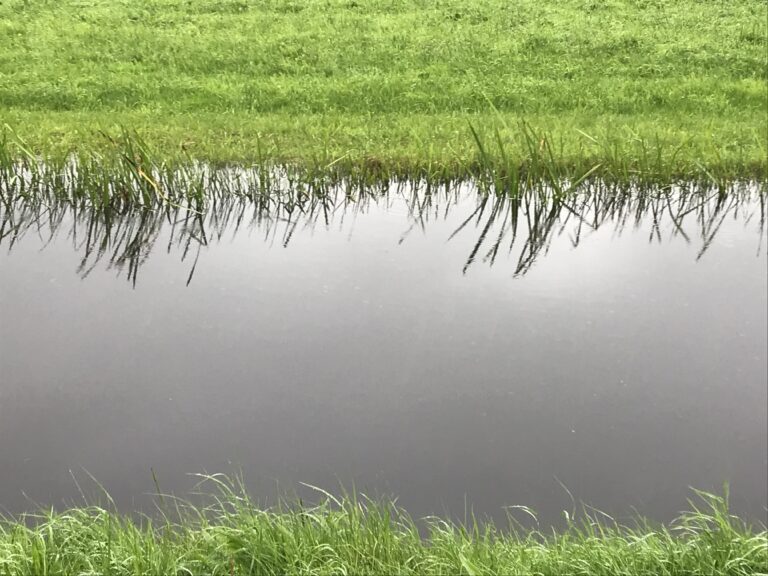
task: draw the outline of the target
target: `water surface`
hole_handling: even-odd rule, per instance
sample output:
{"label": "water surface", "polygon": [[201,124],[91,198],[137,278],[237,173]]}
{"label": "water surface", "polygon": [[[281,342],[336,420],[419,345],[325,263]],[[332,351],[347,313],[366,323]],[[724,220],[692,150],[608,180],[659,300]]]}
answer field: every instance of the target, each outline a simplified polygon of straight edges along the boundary
{"label": "water surface", "polygon": [[573,508],[571,496],[620,518],[638,512],[665,522],[685,508],[690,486],[715,491],[730,483],[734,513],[765,522],[768,389],[765,229],[765,196],[752,188],[725,194],[669,189],[645,193],[588,190],[564,203],[541,191],[513,200],[481,195],[470,185],[434,191],[393,185],[388,190],[258,206],[244,199],[218,203],[202,216],[173,207],[163,211],[126,210],[110,215],[70,205],[0,207],[0,417],[0,508],[12,512],[75,500],[79,493],[71,475],[97,477],[123,509],[149,508],[153,469],[163,490],[183,493],[195,483],[188,473],[242,471],[257,498],[267,498],[305,482],[335,491],[340,484],[371,494],[391,494],[415,516],[449,513],[460,519],[470,505],[477,515],[503,518],[503,506],[522,504],[534,508],[547,524]]}

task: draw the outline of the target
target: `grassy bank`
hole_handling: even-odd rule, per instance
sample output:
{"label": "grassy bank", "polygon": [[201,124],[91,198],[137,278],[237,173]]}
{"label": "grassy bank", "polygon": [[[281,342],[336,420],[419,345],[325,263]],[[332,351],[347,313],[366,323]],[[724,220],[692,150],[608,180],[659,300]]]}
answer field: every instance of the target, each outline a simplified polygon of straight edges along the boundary
{"label": "grassy bank", "polygon": [[[761,0],[719,2],[611,1],[572,0],[560,2],[482,0],[469,6],[464,2],[309,0],[300,1],[198,0],[92,1],[9,0],[0,5],[0,123],[7,124],[36,152],[60,157],[69,152],[101,152],[110,148],[101,131],[116,135],[120,126],[132,129],[166,159],[193,157],[214,162],[286,161],[308,166],[416,175],[434,172],[465,176],[470,166],[490,160],[525,164],[531,150],[521,123],[531,128],[560,171],[578,175],[596,166],[606,176],[642,173],[659,179],[713,174],[719,177],[763,177],[766,172],[768,8]],[[469,125],[486,145],[481,148]]]}
{"label": "grassy bank", "polygon": [[768,572],[768,539],[764,525],[756,531],[728,513],[727,499],[698,492],[689,509],[669,528],[638,521],[633,527],[620,526],[598,512],[570,522],[567,530],[547,533],[522,529],[513,516],[532,522],[527,509],[510,510],[510,527],[504,530],[477,522],[461,525],[436,518],[426,519],[420,527],[392,503],[349,497],[339,500],[329,496],[316,506],[284,504],[271,510],[260,509],[241,491],[214,479],[216,487],[208,506],[196,508],[167,497],[159,499],[160,521],[138,520],[95,506],[42,514],[0,523],[0,574],[8,576],[98,574],[126,575],[267,574],[453,574],[632,575],[753,575]]}

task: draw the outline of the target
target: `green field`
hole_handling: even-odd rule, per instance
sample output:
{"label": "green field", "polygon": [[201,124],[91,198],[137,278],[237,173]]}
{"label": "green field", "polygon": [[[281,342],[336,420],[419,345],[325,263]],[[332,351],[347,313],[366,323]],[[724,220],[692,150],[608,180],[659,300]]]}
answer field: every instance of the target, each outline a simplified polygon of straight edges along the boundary
{"label": "green field", "polygon": [[[5,137],[45,156],[106,151],[111,146],[102,131],[115,136],[121,127],[136,131],[162,159],[192,157],[213,162],[286,161],[306,166],[372,167],[381,173],[466,175],[469,166],[502,156],[523,164],[530,161],[532,142],[566,173],[578,176],[598,164],[596,175],[621,178],[640,173],[655,179],[708,175],[736,178],[765,178],[768,149],[768,5],[762,0],[603,1],[401,0],[4,0],[0,5],[0,122],[5,125]],[[526,139],[522,126],[528,126],[533,137]]]}
{"label": "green field", "polygon": [[0,522],[0,573],[4,576],[100,575],[133,576],[331,574],[464,574],[624,576],[754,575],[768,572],[768,537],[763,526],[755,530],[728,513],[727,498],[697,492],[687,509],[671,527],[658,527],[638,519],[632,526],[621,526],[597,511],[586,508],[561,531],[522,529],[522,522],[535,525],[533,513],[526,508],[509,509],[510,525],[504,529],[470,519],[460,524],[438,518],[415,521],[389,501],[347,495],[340,500],[324,493],[320,504],[285,503],[271,510],[258,507],[241,488],[220,477],[208,477],[203,489],[209,504],[194,506],[169,497],[160,497],[154,522],[146,517],[140,520],[95,505]]}

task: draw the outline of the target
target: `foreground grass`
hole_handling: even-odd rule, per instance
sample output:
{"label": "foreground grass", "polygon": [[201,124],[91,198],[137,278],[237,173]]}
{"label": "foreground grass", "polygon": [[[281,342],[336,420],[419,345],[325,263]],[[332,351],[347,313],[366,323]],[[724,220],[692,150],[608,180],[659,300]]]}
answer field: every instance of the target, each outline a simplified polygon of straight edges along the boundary
{"label": "foreground grass", "polygon": [[547,533],[522,530],[513,521],[509,530],[501,530],[489,524],[460,525],[432,517],[421,525],[426,537],[406,514],[391,503],[347,497],[341,501],[329,496],[317,506],[285,506],[265,511],[254,505],[245,493],[214,477],[208,480],[218,485],[209,506],[196,508],[165,497],[160,499],[161,521],[136,520],[100,507],[85,507],[27,517],[0,523],[0,572],[3,576],[102,574],[126,575],[267,574],[441,574],[644,575],[754,575],[768,572],[768,537],[764,527],[756,531],[728,513],[727,499],[699,492],[691,509],[669,527],[659,527],[640,521],[632,528],[612,524],[603,516],[570,523],[566,531]]}
{"label": "foreground grass", "polygon": [[121,125],[134,130],[167,158],[192,156],[209,161],[247,163],[266,159],[322,167],[332,163],[353,169],[363,166],[410,176],[438,170],[458,177],[483,158],[469,125],[490,142],[485,153],[525,161],[530,148],[520,127],[522,120],[539,135],[546,134],[558,167],[579,174],[597,165],[609,174],[652,173],[660,179],[712,173],[724,177],[762,177],[766,170],[768,6],[760,0],[720,2],[642,0],[601,2],[574,0],[559,2],[482,0],[468,4],[462,1],[238,0],[144,0],[100,1],[6,0],[0,6],[0,123],[9,125],[37,153],[60,156],[73,151],[99,152],[109,147],[101,131],[115,135]]}

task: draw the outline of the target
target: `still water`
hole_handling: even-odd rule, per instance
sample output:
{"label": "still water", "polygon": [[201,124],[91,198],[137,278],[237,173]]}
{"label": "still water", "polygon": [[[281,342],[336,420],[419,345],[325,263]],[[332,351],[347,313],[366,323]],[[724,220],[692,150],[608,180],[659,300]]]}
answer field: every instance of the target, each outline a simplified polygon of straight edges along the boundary
{"label": "still water", "polygon": [[664,522],[686,508],[691,486],[716,492],[729,482],[733,511],[752,520],[766,521],[768,374],[768,333],[765,193],[749,188],[726,195],[670,189],[648,193],[587,190],[563,203],[542,192],[513,201],[481,196],[470,184],[434,192],[403,185],[352,197],[343,194],[256,206],[248,200],[220,201],[202,216],[173,207],[161,212],[124,211],[109,216],[69,205],[3,206],[0,217],[0,510],[11,513],[78,500],[74,475],[88,492],[96,477],[124,510],[149,509],[155,474],[163,491],[185,494],[196,482],[189,472],[242,472],[255,497],[267,500],[304,482],[337,492],[340,486],[375,495],[392,495],[414,515],[449,514],[460,519],[469,508],[481,517],[504,518],[504,506],[527,505],[549,524],[582,501],[623,520],[635,511]]}

